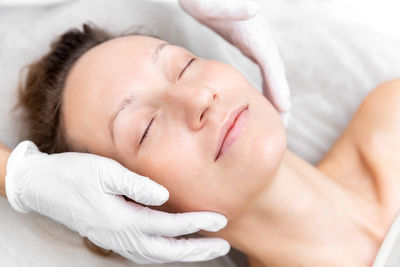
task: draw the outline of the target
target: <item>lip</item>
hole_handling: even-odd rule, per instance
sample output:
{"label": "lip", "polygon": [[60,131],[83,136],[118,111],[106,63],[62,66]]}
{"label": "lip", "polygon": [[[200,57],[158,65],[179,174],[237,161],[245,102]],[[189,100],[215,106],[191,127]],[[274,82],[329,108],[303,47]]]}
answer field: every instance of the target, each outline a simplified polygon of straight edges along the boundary
{"label": "lip", "polygon": [[249,104],[245,104],[238,107],[231,111],[225,120],[220,129],[219,133],[219,137],[218,139],[216,152],[214,161],[216,161],[222,154],[221,155],[221,150],[227,137],[230,132],[231,129],[235,128],[235,123],[238,118],[242,112],[248,109]]}

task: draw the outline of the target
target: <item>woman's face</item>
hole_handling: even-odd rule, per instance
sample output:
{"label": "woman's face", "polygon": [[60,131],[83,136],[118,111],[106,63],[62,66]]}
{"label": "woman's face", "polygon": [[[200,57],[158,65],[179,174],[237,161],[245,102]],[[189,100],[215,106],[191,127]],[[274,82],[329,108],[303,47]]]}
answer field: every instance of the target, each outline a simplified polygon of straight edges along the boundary
{"label": "woman's face", "polygon": [[[63,97],[63,118],[68,140],[74,147],[84,149],[92,153],[115,159],[130,170],[150,178],[167,188],[170,193],[170,198],[163,209],[176,212],[205,210],[219,212],[230,218],[237,212],[244,208],[260,189],[270,182],[281,161],[286,145],[285,133],[279,115],[265,97],[256,90],[235,68],[223,63],[199,58],[183,48],[155,38],[140,36],[129,36],[114,39],[93,48],[82,56],[76,63],[68,75]],[[221,128],[231,112],[242,105],[249,105],[244,127],[236,140],[225,153],[215,161]],[[150,123],[145,139],[141,139]]]}

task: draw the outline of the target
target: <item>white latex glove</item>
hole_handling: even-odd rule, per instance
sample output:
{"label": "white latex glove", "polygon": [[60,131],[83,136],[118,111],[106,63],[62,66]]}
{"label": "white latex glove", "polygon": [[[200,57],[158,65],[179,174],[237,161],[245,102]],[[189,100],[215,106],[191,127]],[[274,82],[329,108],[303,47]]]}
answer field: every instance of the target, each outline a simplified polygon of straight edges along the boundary
{"label": "white latex glove", "polygon": [[131,199],[146,205],[162,205],[169,197],[168,191],[163,187],[147,178],[131,172],[113,160],[89,154],[77,153],[64,153],[48,155],[40,152],[31,141],[23,141],[12,152],[7,163],[6,192],[8,200],[14,209],[21,212],[35,211],[59,222],[87,237],[95,244],[106,249],[111,250],[137,263],[162,263],[174,261],[199,261],[208,260],[226,254],[229,250],[229,244],[225,240],[217,238],[175,239],[174,236],[192,233],[202,229],[208,231],[218,231],[226,225],[227,221],[224,216],[216,213],[206,212],[171,214],[153,210],[130,201],[126,201],[121,195],[125,195]]}
{"label": "white latex glove", "polygon": [[284,123],[286,127],[291,106],[289,87],[285,75],[284,67],[277,48],[274,41],[268,24],[264,17],[257,14],[258,8],[258,4],[252,1],[238,0],[179,0],[180,5],[184,10],[203,24],[212,29],[226,40],[241,50],[243,54],[251,59],[258,64],[261,70],[263,79],[263,93],[271,102],[281,114]]}

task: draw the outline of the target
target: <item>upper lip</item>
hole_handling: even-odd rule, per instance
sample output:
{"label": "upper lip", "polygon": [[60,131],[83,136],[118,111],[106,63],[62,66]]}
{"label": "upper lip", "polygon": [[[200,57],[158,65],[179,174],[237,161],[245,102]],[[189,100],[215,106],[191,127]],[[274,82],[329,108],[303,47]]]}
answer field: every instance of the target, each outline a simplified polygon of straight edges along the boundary
{"label": "upper lip", "polygon": [[235,122],[240,113],[244,110],[248,108],[248,104],[244,104],[234,109],[230,112],[228,113],[227,117],[222,124],[219,131],[219,136],[217,142],[217,147],[215,157],[215,162],[219,156],[222,146],[223,142],[229,131]]}

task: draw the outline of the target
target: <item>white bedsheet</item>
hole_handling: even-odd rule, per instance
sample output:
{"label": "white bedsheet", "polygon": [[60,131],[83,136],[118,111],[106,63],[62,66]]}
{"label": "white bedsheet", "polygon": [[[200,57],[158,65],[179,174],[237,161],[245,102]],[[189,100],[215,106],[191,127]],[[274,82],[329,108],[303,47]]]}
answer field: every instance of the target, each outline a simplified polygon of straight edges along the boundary
{"label": "white bedsheet", "polygon": [[[329,148],[344,128],[364,96],[380,82],[400,76],[400,19],[396,17],[398,8],[395,1],[372,1],[260,0],[263,14],[268,16],[280,51],[286,66],[288,80],[292,91],[293,107],[288,129],[288,145],[290,149],[314,165]],[[47,51],[51,40],[57,35],[73,26],[78,26],[89,20],[109,29],[125,30],[133,25],[145,25],[153,34],[186,47],[201,56],[229,62],[243,72],[258,89],[260,84],[260,76],[256,66],[208,29],[198,24],[176,5],[168,3],[158,4],[149,1],[131,0],[108,1],[104,0],[76,0],[62,5],[33,7],[0,7],[0,141],[13,148],[18,140],[18,119],[11,110],[16,100],[16,88],[19,69]],[[61,225],[36,214],[21,214],[12,210],[5,199],[0,199],[0,266],[137,266],[117,256],[105,258],[90,253],[84,246],[79,236]],[[233,266],[231,260],[227,256],[205,263],[174,263],[161,266]]]}

